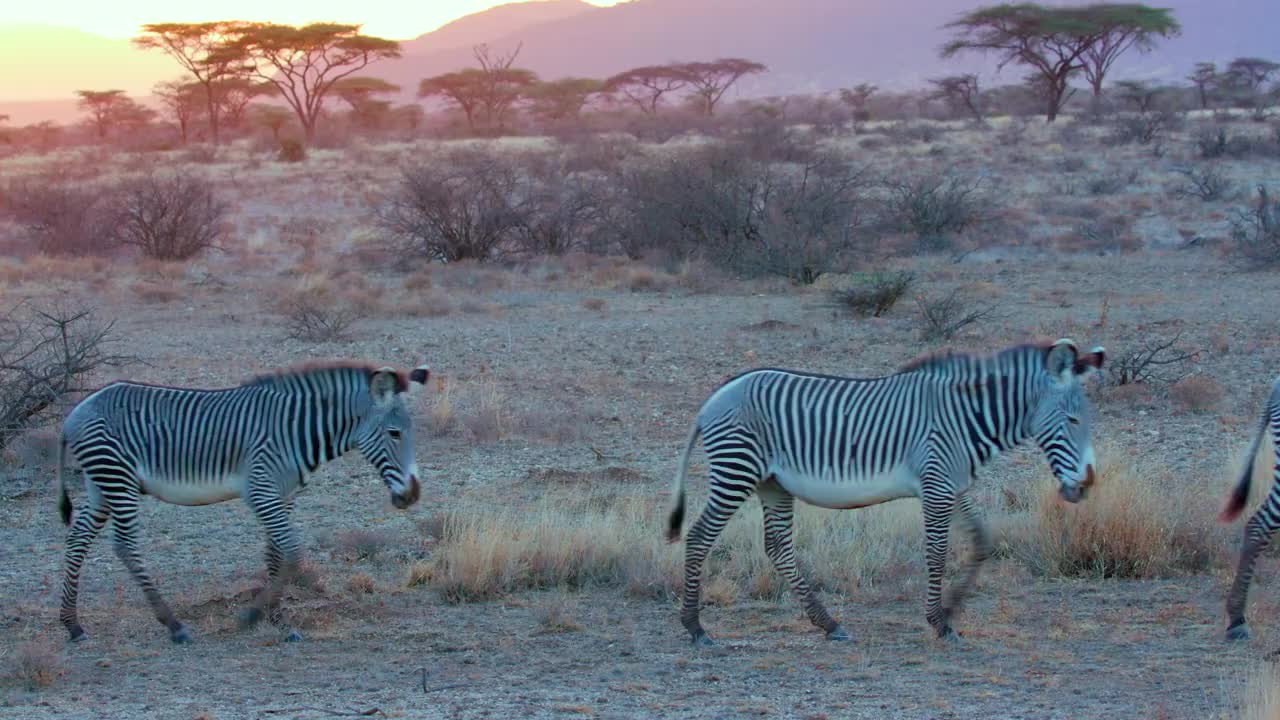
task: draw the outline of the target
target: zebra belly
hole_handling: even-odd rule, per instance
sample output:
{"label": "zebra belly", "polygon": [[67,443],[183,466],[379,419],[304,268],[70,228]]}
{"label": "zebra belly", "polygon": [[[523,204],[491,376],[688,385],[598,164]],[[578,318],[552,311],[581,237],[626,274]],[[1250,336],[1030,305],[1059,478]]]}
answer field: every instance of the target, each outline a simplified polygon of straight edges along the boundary
{"label": "zebra belly", "polygon": [[219,478],[201,479],[162,477],[153,474],[142,473],[142,485],[145,492],[167,503],[190,506],[211,504],[242,497],[246,485],[244,477],[232,475]]}
{"label": "zebra belly", "polygon": [[796,497],[816,506],[833,509],[850,509],[870,506],[896,499],[919,496],[920,490],[919,478],[903,464],[886,473],[838,478],[830,472],[817,476],[807,473],[778,469],[773,471],[774,476],[782,487]]}

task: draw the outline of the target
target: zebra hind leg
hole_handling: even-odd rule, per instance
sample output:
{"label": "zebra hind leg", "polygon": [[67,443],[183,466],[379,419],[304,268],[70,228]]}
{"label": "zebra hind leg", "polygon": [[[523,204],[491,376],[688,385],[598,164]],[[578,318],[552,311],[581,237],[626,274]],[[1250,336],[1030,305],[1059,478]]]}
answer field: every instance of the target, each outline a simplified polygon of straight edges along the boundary
{"label": "zebra hind leg", "polygon": [[70,641],[77,642],[84,641],[88,637],[78,621],[77,603],[80,571],[87,552],[109,518],[108,508],[102,504],[100,493],[91,490],[85,503],[80,508],[76,516],[66,542],[66,547],[60,616],[61,621],[67,629]]}
{"label": "zebra hind leg", "polygon": [[950,624],[950,611],[942,604],[942,589],[949,539],[949,528],[955,508],[954,496],[931,497],[926,490],[923,504],[928,582],[926,609],[926,618],[938,638],[950,643],[957,643],[959,639]]}
{"label": "zebra hind leg", "polygon": [[142,589],[158,621],[167,627],[173,643],[184,644],[192,641],[192,635],[187,626],[176,618],[143,565],[137,546],[138,524],[137,520],[138,494],[134,492],[127,495],[108,499],[112,514],[115,552],[128,569]]}
{"label": "zebra hind leg", "polygon": [[699,621],[702,566],[712,546],[732,516],[751,495],[754,490],[754,483],[730,481],[717,472],[713,462],[711,474],[712,478],[708,503],[698,518],[689,529],[685,543],[684,593],[681,614],[681,622],[689,633],[693,644],[700,646],[710,646],[714,644]]}
{"label": "zebra hind leg", "polygon": [[1280,501],[1280,485],[1272,493],[1272,497],[1250,519],[1246,525],[1243,542],[1234,580],[1227,598],[1226,607],[1228,618],[1228,627],[1226,631],[1226,639],[1230,641],[1248,640],[1249,632],[1245,617],[1248,590],[1251,582],[1257,557],[1269,544],[1276,530],[1276,526],[1267,519],[1275,516],[1268,513],[1273,497]]}
{"label": "zebra hind leg", "polygon": [[759,487],[758,491],[762,506],[764,531],[764,546],[777,571],[787,580],[794,595],[803,605],[810,621],[817,627],[825,631],[828,639],[838,641],[848,641],[850,636],[828,612],[797,566],[794,550],[793,533],[794,497],[779,486],[775,480],[771,479]]}

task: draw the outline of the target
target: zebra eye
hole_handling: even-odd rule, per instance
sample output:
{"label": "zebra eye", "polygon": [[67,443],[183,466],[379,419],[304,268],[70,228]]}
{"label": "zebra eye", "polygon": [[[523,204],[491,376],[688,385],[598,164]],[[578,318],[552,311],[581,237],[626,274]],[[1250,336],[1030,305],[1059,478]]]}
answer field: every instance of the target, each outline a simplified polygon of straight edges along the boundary
{"label": "zebra eye", "polygon": [[389,428],[387,431],[388,435],[394,440],[399,440],[402,435],[401,430],[393,428]]}
{"label": "zebra eye", "polygon": [[1076,416],[1068,416],[1067,418],[1069,422],[1073,425],[1077,425],[1080,423],[1080,419]]}

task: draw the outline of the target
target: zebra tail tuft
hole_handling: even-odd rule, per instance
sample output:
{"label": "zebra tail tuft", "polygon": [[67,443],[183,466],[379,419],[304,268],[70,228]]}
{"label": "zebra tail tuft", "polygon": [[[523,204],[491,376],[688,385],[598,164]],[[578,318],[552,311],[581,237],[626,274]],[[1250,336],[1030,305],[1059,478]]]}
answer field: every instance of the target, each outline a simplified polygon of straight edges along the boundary
{"label": "zebra tail tuft", "polygon": [[1234,487],[1218,516],[1218,521],[1225,524],[1233,521],[1240,515],[1247,505],[1250,493],[1252,477],[1257,454],[1262,444],[1262,440],[1269,427],[1269,415],[1265,412],[1251,445],[1238,481]]}
{"label": "zebra tail tuft", "polygon": [[679,541],[686,510],[686,499],[685,486],[691,452],[699,434],[699,428],[696,420],[691,427],[681,459],[680,465],[674,480],[672,488],[672,508],[668,517],[666,537],[668,543],[674,543]]}
{"label": "zebra tail tuft", "polygon": [[60,434],[60,438],[58,454],[57,470],[58,480],[60,488],[59,509],[61,516],[64,525],[70,525],[73,511],[73,507],[68,494],[64,474],[64,467],[65,455],[67,444],[65,434]]}

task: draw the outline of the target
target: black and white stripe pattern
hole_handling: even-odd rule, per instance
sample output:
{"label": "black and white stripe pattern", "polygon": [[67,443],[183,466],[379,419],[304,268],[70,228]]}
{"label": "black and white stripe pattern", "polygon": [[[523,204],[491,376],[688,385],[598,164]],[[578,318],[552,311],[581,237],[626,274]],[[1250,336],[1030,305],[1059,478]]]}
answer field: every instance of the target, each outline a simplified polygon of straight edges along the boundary
{"label": "black and white stripe pattern", "polygon": [[[795,498],[829,508],[858,508],[912,495],[922,499],[926,533],[928,574],[927,619],[940,637],[955,637],[948,621],[992,548],[983,518],[966,492],[975,471],[997,453],[1032,437],[1043,448],[1065,500],[1077,502],[1094,479],[1088,404],[1079,379],[1103,365],[1102,348],[1081,356],[1070,339],[1047,346],[1018,346],[991,356],[939,355],[911,364],[895,375],[872,379],[854,379],[771,369],[755,370],[728,381],[705,402],[691,430],[676,478],[667,538],[677,540],[684,517],[684,486],[690,453],[700,434],[707,452],[711,479],[708,503],[686,536],[684,597],[681,620],[697,644],[710,642],[699,621],[701,569],[710,548],[734,513],[752,494],[759,495],[764,513],[765,547],[777,570],[786,577],[812,622],[835,640],[849,637],[823,606],[796,568],[792,539],[792,516]],[[945,605],[940,600],[949,526],[957,510],[964,518],[975,538],[976,556]]]}
{"label": "black and white stripe pattern", "polygon": [[[161,623],[167,626],[175,643],[190,641],[190,632],[173,614],[143,566],[138,549],[138,513],[140,496],[148,494],[179,505],[203,505],[242,496],[267,530],[268,583],[241,619],[251,625],[266,615],[293,639],[300,637],[284,625],[279,610],[280,589],[298,564],[299,538],[289,519],[295,494],[320,465],[356,447],[377,468],[397,507],[406,508],[418,499],[419,488],[414,461],[412,423],[403,397],[411,389],[423,386],[429,373],[424,365],[406,375],[391,369],[352,365],[329,365],[285,371],[229,389],[205,390],[117,382],[99,390],[78,404],[63,423],[59,476],[62,487],[60,507],[64,522],[72,525],[67,542],[60,618],[74,641],[86,636],[76,616],[79,572],[87,550],[109,519],[112,523],[116,552],[139,584]],[[69,447],[85,475],[86,500],[71,523],[72,509],[62,477],[61,459]]]}
{"label": "black and white stripe pattern", "polygon": [[1267,497],[1246,523],[1241,551],[1234,580],[1226,601],[1228,624],[1226,635],[1228,640],[1243,640],[1249,637],[1245,616],[1248,589],[1251,582],[1257,557],[1269,544],[1280,525],[1280,377],[1273,383],[1240,477],[1219,517],[1222,522],[1230,522],[1240,515],[1247,505],[1251,488],[1254,464],[1267,433],[1271,433],[1275,455],[1273,465],[1273,484]]}

